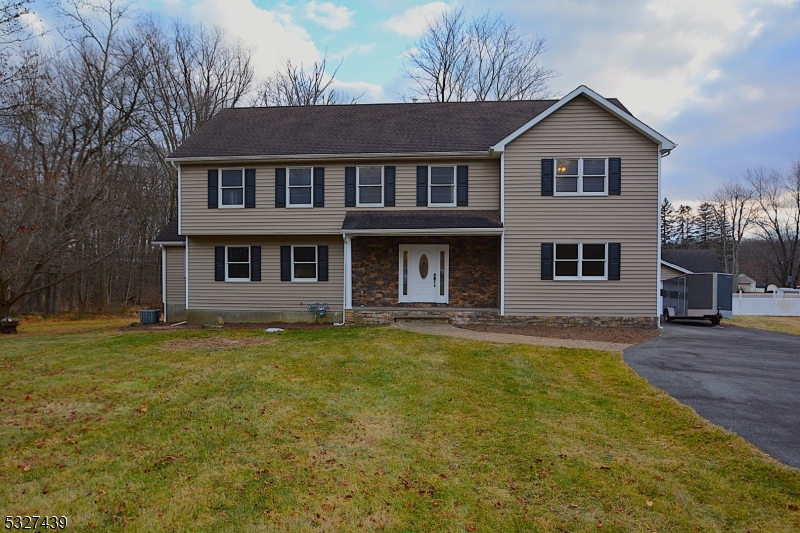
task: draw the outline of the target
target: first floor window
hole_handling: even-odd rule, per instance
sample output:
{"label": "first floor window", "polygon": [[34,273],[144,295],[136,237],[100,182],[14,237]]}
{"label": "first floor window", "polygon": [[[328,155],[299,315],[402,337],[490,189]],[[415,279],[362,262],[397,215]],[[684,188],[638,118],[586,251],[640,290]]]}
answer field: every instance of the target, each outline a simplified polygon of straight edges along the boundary
{"label": "first floor window", "polygon": [[244,169],[221,169],[221,184],[219,190],[219,205],[222,207],[244,207]]}
{"label": "first floor window", "polygon": [[580,195],[584,194],[595,195],[603,195],[607,193],[608,160],[599,158],[558,158],[556,164],[555,195]]}
{"label": "first floor window", "polygon": [[228,246],[226,249],[226,281],[250,281],[250,246]]}
{"label": "first floor window", "polygon": [[555,279],[577,280],[594,279],[607,279],[607,247],[605,243],[600,244],[588,243],[555,243]]}
{"label": "first floor window", "polygon": [[292,246],[292,281],[317,281],[317,246]]}
{"label": "first floor window", "polygon": [[383,167],[379,166],[373,166],[371,167],[357,167],[358,206],[383,206]]}
{"label": "first floor window", "polygon": [[429,166],[429,206],[455,206],[455,184],[456,166]]}
{"label": "first floor window", "polygon": [[312,167],[305,168],[288,168],[287,206],[304,207],[312,207]]}

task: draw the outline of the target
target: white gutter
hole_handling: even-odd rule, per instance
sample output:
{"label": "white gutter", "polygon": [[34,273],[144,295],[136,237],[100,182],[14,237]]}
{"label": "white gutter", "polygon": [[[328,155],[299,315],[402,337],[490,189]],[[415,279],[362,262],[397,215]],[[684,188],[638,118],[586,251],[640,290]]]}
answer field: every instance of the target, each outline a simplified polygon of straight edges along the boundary
{"label": "white gutter", "polygon": [[497,157],[489,151],[468,151],[466,152],[422,152],[400,153],[366,153],[344,154],[325,154],[265,155],[232,156],[184,157],[170,158],[166,160],[172,163],[194,163],[224,161],[262,161],[266,162],[273,161],[314,160],[366,160],[382,158],[401,159],[440,159],[444,158],[473,159],[483,159]]}
{"label": "white gutter", "polygon": [[157,244],[163,246],[185,246],[185,241],[154,241],[153,244]]}

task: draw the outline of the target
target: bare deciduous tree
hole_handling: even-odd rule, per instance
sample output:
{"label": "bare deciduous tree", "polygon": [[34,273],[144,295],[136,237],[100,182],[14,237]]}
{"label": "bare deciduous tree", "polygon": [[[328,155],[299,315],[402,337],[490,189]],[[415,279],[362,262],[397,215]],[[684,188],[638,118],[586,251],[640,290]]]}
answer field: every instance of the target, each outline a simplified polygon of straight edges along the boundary
{"label": "bare deciduous tree", "polygon": [[488,12],[467,22],[463,8],[446,10],[428,24],[421,38],[405,52],[405,76],[412,81],[411,98],[438,102],[483,100],[522,100],[549,96],[548,81],[557,75],[553,70],[542,66],[538,61],[545,48],[545,38],[527,38],[512,24],[507,22],[500,16],[493,17]]}
{"label": "bare deciduous tree", "polygon": [[753,190],[760,217],[755,221],[759,236],[769,244],[771,258],[769,262],[772,275],[782,283],[790,284],[796,282],[800,273],[800,161],[794,163],[792,169],[786,176],[775,170],[761,167],[747,170],[745,177]]}
{"label": "bare deciduous tree", "polygon": [[752,188],[737,179],[731,179],[726,181],[716,190],[708,201],[713,206],[718,225],[720,229],[723,259],[725,271],[737,277],[739,273],[739,249],[742,241],[758,216]]}
{"label": "bare deciduous tree", "polygon": [[287,59],[284,66],[263,81],[257,92],[254,105],[273,106],[300,106],[354,104],[361,96],[353,98],[332,87],[342,62],[335,68],[332,74],[326,74],[327,60],[327,54],[321,60],[313,64],[310,71],[306,71],[302,63],[298,66]]}

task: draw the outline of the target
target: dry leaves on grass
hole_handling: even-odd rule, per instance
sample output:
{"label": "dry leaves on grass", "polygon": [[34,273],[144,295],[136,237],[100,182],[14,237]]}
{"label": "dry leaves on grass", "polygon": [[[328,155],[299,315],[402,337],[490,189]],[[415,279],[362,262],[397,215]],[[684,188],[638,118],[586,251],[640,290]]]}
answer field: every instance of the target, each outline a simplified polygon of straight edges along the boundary
{"label": "dry leaves on grass", "polygon": [[272,338],[259,338],[255,337],[249,338],[230,338],[218,336],[211,336],[213,337],[198,338],[176,339],[162,343],[160,347],[164,350],[177,351],[197,349],[215,350],[264,345],[274,343],[278,339]]}

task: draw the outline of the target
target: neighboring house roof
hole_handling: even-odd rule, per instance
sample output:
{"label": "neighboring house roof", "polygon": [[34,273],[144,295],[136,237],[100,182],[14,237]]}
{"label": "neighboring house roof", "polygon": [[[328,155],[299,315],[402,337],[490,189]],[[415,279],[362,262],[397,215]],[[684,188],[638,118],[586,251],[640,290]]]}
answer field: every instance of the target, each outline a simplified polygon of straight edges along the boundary
{"label": "neighboring house roof", "polygon": [[716,250],[710,249],[662,249],[662,260],[685,269],[693,273],[712,272],[721,272],[719,259]]}
{"label": "neighboring house roof", "polygon": [[673,264],[662,259],[661,264],[682,273],[688,274],[692,273],[691,271],[685,268],[678,265]]}
{"label": "neighboring house roof", "polygon": [[185,236],[178,235],[178,223],[177,219],[172,219],[167,225],[158,235],[153,242],[156,244],[162,244],[169,243],[167,244],[185,243]]}
{"label": "neighboring house roof", "polygon": [[[518,130],[556,104],[563,105],[564,100],[491,101],[485,102],[365,104],[321,106],[233,108],[221,110],[169,156],[169,160],[188,160],[308,156],[328,156],[360,154],[417,154],[488,153],[491,147]],[[614,98],[602,101],[628,122],[639,122]]]}
{"label": "neighboring house roof", "polygon": [[454,233],[480,233],[482,229],[487,233],[501,233],[503,228],[499,211],[469,210],[428,210],[424,211],[347,211],[342,227],[342,233],[364,233],[384,231],[402,233],[418,233],[433,230],[438,234],[447,233],[449,229]]}
{"label": "neighboring house roof", "polygon": [[750,277],[743,273],[742,273],[738,275],[737,279],[737,283],[746,283],[751,284],[756,283],[756,281]]}

